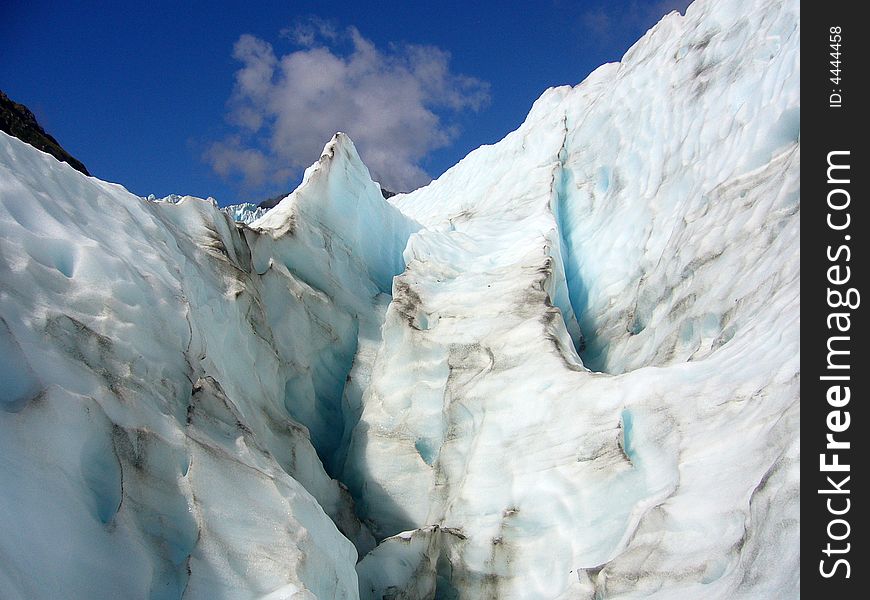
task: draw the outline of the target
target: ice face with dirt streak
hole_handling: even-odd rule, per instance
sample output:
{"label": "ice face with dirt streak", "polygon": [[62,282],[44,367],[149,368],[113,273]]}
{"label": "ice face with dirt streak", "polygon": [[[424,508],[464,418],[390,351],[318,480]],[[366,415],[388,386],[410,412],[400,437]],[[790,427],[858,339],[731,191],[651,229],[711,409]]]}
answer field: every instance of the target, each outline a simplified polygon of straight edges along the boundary
{"label": "ice face with dirt streak", "polygon": [[480,148],[426,188],[385,201],[347,136],[336,135],[295,192],[250,226],[238,225],[206,200],[151,202],[78,172],[0,133],[0,528],[0,596],[11,598],[86,597],[213,598],[791,598],[799,595],[799,4],[702,0],[660,22],[616,64],[604,65],[577,87],[551,88],[536,103],[524,124],[497,144]]}
{"label": "ice face with dirt streak", "polygon": [[622,63],[603,66],[578,87],[551,89],[538,100],[524,125],[498,144],[478,149],[430,186],[390,201],[424,225],[404,250],[407,268],[396,280],[361,420],[350,447],[347,480],[379,537],[420,528],[425,551],[391,538],[362,562],[360,573],[376,581],[374,598],[388,585],[403,586],[404,575],[385,583],[378,564],[390,564],[393,554],[407,553],[421,569],[433,571],[438,594],[502,598],[660,597],[673,598],[795,597],[798,593],[799,265],[799,21],[797,3],[703,2],[666,18],[628,52]]}

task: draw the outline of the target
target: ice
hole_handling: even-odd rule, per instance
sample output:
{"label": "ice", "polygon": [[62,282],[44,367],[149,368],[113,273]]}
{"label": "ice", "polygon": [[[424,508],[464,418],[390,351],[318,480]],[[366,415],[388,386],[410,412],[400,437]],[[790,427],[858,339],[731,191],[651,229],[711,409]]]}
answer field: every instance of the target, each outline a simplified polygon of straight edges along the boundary
{"label": "ice", "polygon": [[[413,236],[405,252],[407,268],[395,281],[380,352],[349,454],[347,480],[378,538],[437,525],[463,531],[464,541],[433,549],[466,595],[506,598],[617,597],[793,597],[798,594],[798,573],[799,191],[799,6],[698,2],[683,17],[672,13],[631,49],[622,63],[602,66],[577,88],[554,88],[543,95],[521,127],[498,144],[476,150],[430,186],[389,200],[427,228]],[[365,559],[366,572],[376,572],[377,551]],[[780,550],[756,561],[768,544]],[[774,474],[779,482],[775,491],[764,483]],[[570,326],[575,314],[582,337]]]}
{"label": "ice", "polygon": [[0,597],[307,598],[791,598],[799,595],[799,187],[800,153],[799,4],[698,0],[683,15],[670,14],[630,49],[621,63],[601,66],[580,85],[546,90],[519,128],[497,144],[481,147],[425,188],[385,200],[347,136],[337,133],[295,191],[258,219],[250,205],[220,211],[214,201],[180,196],[146,200],[82,173],[0,133],[0,530]]}
{"label": "ice", "polygon": [[[304,300],[315,291],[289,292],[264,303],[268,282],[255,273],[244,227],[237,226],[210,202],[188,197],[173,202],[149,202],[93,178],[77,177],[70,168],[6,135],[0,138],[0,195],[3,237],[0,341],[10,377],[4,377],[0,429],[2,493],[2,596],[7,597],[172,597],[259,596],[291,586],[319,597],[357,598],[356,550],[337,527],[361,546],[371,545],[370,536],[356,518],[348,492],[326,474],[304,426],[288,414],[285,381],[313,376],[304,367],[320,359],[316,337],[277,344],[275,338],[290,338],[306,323],[323,334],[329,327],[307,312]],[[298,319],[293,330],[271,331],[268,305],[276,321],[293,310]],[[328,373],[319,378],[344,380],[346,373]],[[280,355],[287,346],[298,354]]]}
{"label": "ice", "polygon": [[265,215],[269,209],[260,207],[251,203],[242,203],[223,207],[221,210],[230,216],[234,221],[249,224]]}
{"label": "ice", "polygon": [[35,374],[27,363],[22,351],[4,319],[0,318],[0,354],[4,358],[0,363],[0,379],[3,383],[0,393],[0,405],[5,410],[12,412],[19,410],[31,398],[37,394],[40,386]]}

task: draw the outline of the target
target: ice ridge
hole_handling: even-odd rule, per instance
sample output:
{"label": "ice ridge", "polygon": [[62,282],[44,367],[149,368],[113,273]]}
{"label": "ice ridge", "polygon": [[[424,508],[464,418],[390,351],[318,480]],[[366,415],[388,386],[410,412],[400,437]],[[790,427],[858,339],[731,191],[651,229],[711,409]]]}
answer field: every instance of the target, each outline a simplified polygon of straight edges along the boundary
{"label": "ice ridge", "polygon": [[546,90],[521,126],[496,144],[479,148],[425,188],[385,199],[346,134],[336,133],[296,190],[265,214],[241,223],[249,208],[221,211],[213,201],[179,196],[152,202],[82,173],[0,132],[0,530],[0,596],[8,598],[90,597],[215,598],[790,598],[798,596],[799,496],[800,149],[799,2],[697,0],[683,15],[671,13],[632,47],[621,62],[602,66],[578,86]]}

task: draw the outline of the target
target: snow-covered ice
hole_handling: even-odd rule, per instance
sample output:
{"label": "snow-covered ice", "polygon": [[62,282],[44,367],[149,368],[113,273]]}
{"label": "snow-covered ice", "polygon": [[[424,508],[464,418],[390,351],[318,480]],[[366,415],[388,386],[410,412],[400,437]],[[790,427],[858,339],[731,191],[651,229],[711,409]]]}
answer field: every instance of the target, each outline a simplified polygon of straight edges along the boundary
{"label": "snow-covered ice", "polygon": [[799,2],[698,0],[683,15],[671,13],[630,49],[621,63],[604,65],[579,85],[545,91],[521,126],[496,145],[481,147],[424,189],[385,200],[346,135],[336,134],[293,194],[253,221],[251,206],[223,212],[211,201],[182,196],[151,202],[89,176],[0,133],[0,531],[0,596],[8,598],[90,597],[217,598],[793,598],[799,596]]}

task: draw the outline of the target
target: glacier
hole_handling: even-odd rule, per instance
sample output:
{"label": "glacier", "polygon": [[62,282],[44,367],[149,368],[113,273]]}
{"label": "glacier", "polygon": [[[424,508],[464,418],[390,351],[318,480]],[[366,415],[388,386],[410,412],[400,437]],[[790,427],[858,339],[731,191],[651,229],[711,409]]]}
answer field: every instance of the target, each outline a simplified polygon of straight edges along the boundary
{"label": "glacier", "polygon": [[[233,221],[249,224],[265,215],[268,210],[255,204],[247,202],[220,207],[216,199],[211,197],[204,199],[231,217]],[[188,195],[172,194],[158,199],[153,193],[143,199],[154,202],[176,204],[187,198],[194,198]]]}
{"label": "glacier", "polygon": [[385,199],[346,134],[336,134],[294,192],[266,213],[181,195],[151,201],[89,176],[0,132],[0,574],[2,598],[530,598],[799,598],[800,168],[800,14],[798,1],[700,0],[660,21],[616,63],[602,66],[578,86],[550,88],[538,99],[522,126],[494,145],[480,147],[426,187]]}
{"label": "glacier", "polygon": [[222,206],[221,210],[231,216],[234,221],[250,225],[254,221],[264,216],[269,209],[250,203],[242,203],[223,207]]}

